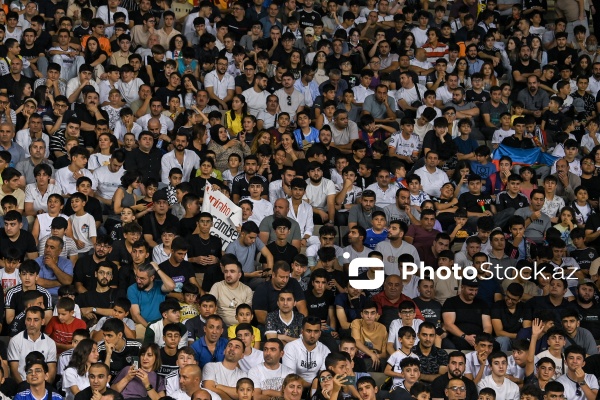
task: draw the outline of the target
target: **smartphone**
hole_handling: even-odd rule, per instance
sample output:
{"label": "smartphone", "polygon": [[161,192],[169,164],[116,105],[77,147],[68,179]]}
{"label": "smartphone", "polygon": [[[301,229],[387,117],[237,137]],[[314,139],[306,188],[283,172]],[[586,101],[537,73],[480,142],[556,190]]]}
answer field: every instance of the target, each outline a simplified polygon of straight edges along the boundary
{"label": "smartphone", "polygon": [[153,206],[153,202],[149,202],[151,203],[147,203],[146,206],[147,207],[149,208]]}
{"label": "smartphone", "polygon": [[356,376],[347,376],[344,382],[344,385],[353,385],[353,387],[356,383]]}
{"label": "smartphone", "polygon": [[138,369],[139,367],[139,357],[137,356],[133,356],[132,359],[132,368],[134,369]]}

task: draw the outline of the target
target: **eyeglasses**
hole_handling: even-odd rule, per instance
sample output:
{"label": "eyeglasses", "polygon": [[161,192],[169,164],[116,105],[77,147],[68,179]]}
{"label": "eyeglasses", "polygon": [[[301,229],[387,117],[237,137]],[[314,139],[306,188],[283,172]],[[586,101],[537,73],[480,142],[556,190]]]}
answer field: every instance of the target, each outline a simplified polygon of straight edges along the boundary
{"label": "eyeglasses", "polygon": [[332,375],[324,375],[319,378],[320,382],[324,382],[329,381],[334,378],[333,377]]}
{"label": "eyeglasses", "polygon": [[415,313],[417,311],[413,310],[407,310],[403,311],[400,311],[400,314],[403,315],[410,315]]}
{"label": "eyeglasses", "polygon": [[291,96],[288,95],[287,98],[287,105],[290,106],[292,105],[292,100]]}
{"label": "eyeglasses", "polygon": [[455,392],[459,392],[466,391],[466,387],[464,386],[451,386],[453,387],[448,387],[448,389],[453,391]]}

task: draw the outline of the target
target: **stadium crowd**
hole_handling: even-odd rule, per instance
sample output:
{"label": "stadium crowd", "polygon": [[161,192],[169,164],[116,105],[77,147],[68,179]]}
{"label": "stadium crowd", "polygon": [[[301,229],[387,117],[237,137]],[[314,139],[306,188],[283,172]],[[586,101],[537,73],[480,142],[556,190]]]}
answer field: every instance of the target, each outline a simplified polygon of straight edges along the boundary
{"label": "stadium crowd", "polygon": [[[0,288],[5,304],[0,316],[0,400],[301,400],[431,400],[594,400],[599,391],[600,269],[600,51],[595,33],[600,31],[600,2],[585,0],[556,0],[549,13],[547,0],[442,0],[434,4],[424,0],[240,0],[12,0],[0,8]],[[349,284],[349,263],[359,258],[375,258],[382,267],[359,269],[357,280],[368,283],[384,272],[383,285],[360,290]],[[217,192],[240,209],[241,225],[222,220],[210,198]],[[428,274],[406,274],[414,263]]]}

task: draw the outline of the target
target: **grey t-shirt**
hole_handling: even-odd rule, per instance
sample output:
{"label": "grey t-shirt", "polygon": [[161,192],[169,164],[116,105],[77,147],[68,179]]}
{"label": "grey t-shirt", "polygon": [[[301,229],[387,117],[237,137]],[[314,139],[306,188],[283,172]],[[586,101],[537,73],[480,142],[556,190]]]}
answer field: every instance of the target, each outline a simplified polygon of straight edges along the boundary
{"label": "grey t-shirt", "polygon": [[[268,245],[276,240],[276,235],[275,230],[271,227],[274,220],[274,215],[270,215],[262,220],[259,226],[260,232],[269,232]],[[290,245],[293,240],[301,240],[301,236],[300,227],[298,222],[288,217],[285,217],[292,223],[291,228],[287,240]]]}
{"label": "grey t-shirt", "polygon": [[[550,217],[543,213],[541,213],[541,217],[539,219],[533,220],[530,224],[525,230],[524,236],[529,239],[534,241],[537,243],[542,242],[544,239],[546,230],[551,227],[551,222]],[[516,211],[514,215],[518,215],[526,219],[532,215],[533,213],[530,207],[525,207],[527,208],[522,208]]]}
{"label": "grey t-shirt", "polygon": [[383,209],[375,205],[372,210],[368,212],[363,211],[361,204],[357,204],[352,207],[349,211],[348,223],[352,222],[357,224],[365,229],[372,228],[371,216],[374,211],[383,211]]}
{"label": "grey t-shirt", "polygon": [[[593,355],[598,354],[598,351],[595,340],[591,332],[584,328],[579,327],[575,336],[572,340],[578,345],[584,348],[587,355]],[[571,342],[567,339],[567,345]]]}
{"label": "grey t-shirt", "polygon": [[225,253],[235,255],[240,263],[242,264],[242,268],[243,272],[248,273],[255,272],[256,270],[255,261],[257,252],[261,251],[264,246],[265,246],[258,237],[255,242],[251,245],[247,247],[242,245],[239,240],[235,240],[227,246]]}

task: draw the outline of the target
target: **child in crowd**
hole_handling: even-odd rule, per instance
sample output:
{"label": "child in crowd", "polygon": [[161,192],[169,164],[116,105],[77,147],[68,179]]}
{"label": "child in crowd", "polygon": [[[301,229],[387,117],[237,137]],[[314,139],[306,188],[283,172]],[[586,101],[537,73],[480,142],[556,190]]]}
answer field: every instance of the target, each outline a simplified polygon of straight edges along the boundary
{"label": "child in crowd", "polygon": [[84,321],[75,317],[75,303],[73,299],[65,296],[60,298],[57,303],[58,316],[53,316],[50,320],[45,329],[45,333],[53,340],[56,342],[57,352],[59,354],[68,349],[73,348],[72,341],[73,332],[77,329],[87,329],[86,325]]}
{"label": "child in crowd", "polygon": [[512,124],[511,119],[511,115],[508,113],[502,113],[500,116],[500,128],[495,131],[492,138],[492,144],[494,149],[498,148],[503,139],[510,136],[514,135],[515,131],[511,128]]}
{"label": "child in crowd", "polygon": [[378,243],[387,239],[387,235],[388,233],[386,227],[387,225],[385,213],[382,211],[373,211],[371,217],[371,221],[372,227],[366,230],[365,245],[371,249],[374,250]]}
{"label": "child in crowd", "polygon": [[199,288],[195,285],[189,282],[185,282],[182,287],[182,293],[184,298],[184,302],[180,302],[180,306],[182,307],[180,314],[180,322],[185,323],[187,320],[199,315],[197,301],[198,296],[199,292]]}
{"label": "child in crowd", "polygon": [[19,271],[18,267],[20,266],[21,258],[21,254],[20,250],[16,248],[10,247],[5,250],[3,259],[4,263],[4,268],[0,269],[0,282],[3,288],[3,292],[5,296],[9,289],[18,285],[22,283],[19,275]]}
{"label": "child in crowd", "polygon": [[115,299],[111,315],[102,317],[91,330],[92,338],[93,339],[98,342],[103,339],[103,334],[102,327],[107,320],[111,318],[116,318],[124,322],[124,337],[131,339],[136,339],[135,323],[130,317],[129,319],[131,304],[130,300],[125,297],[120,297]]}
{"label": "child in crowd", "polygon": [[207,318],[211,315],[216,313],[217,305],[217,299],[213,295],[205,294],[199,298],[198,302],[199,306],[199,315],[191,318],[185,321],[185,325],[188,330],[189,345],[205,335],[204,328]]}
{"label": "child in crowd", "polygon": [[238,175],[244,171],[240,168],[241,162],[241,156],[236,153],[232,153],[228,159],[228,169],[224,171],[222,175],[223,177],[223,182],[231,188],[232,188],[233,178]]}
{"label": "child in crowd", "polygon": [[80,192],[76,192],[70,197],[71,207],[74,213],[74,214],[69,217],[73,232],[73,237],[74,239],[80,254],[85,255],[91,251],[96,241],[96,226],[94,218],[90,214],[86,212],[84,208],[87,202],[87,196]]}
{"label": "child in crowd", "polygon": [[[387,340],[387,353],[392,354],[397,350],[401,348],[401,338],[398,334],[399,329],[403,327],[412,327],[414,332],[418,332],[420,326],[423,321],[416,318],[416,305],[411,301],[408,300],[401,302],[398,308],[398,314],[399,318],[392,321],[389,327],[389,332]],[[416,345],[418,343],[418,339],[415,342]]]}
{"label": "child in crowd", "polygon": [[384,325],[376,321],[378,318],[377,305],[371,300],[367,300],[361,312],[361,318],[353,320],[350,325],[352,337],[355,339],[357,349],[359,350],[359,354],[365,362],[366,366],[366,371],[379,371],[381,366],[381,360],[387,357],[386,345],[387,331]]}
{"label": "child in crowd", "polygon": [[390,356],[387,362],[384,372],[387,376],[393,377],[393,382],[392,387],[400,386],[405,378],[402,367],[402,361],[407,358],[414,358],[418,360],[420,358],[411,351],[415,345],[416,333],[414,329],[410,326],[402,326],[397,332],[397,336],[400,342],[400,347],[392,354]]}
{"label": "child in crowd", "polygon": [[[227,333],[229,339],[236,337],[236,327],[240,324],[251,324],[254,317],[252,309],[250,305],[244,303],[237,306],[235,318],[238,324],[229,326]],[[253,336],[252,347],[260,350],[261,335],[259,329],[253,326]]]}
{"label": "child in crowd", "polygon": [[429,195],[424,192],[422,188],[421,181],[421,177],[415,174],[411,174],[406,178],[410,195],[410,204],[411,208],[419,212],[421,211],[421,204],[425,201],[430,199]]}
{"label": "child in crowd", "polygon": [[520,117],[524,117],[524,106],[522,102],[520,101],[516,101],[512,103],[511,109],[512,115],[510,119],[510,124],[512,125],[515,119]]}
{"label": "child in crowd", "polygon": [[296,279],[300,285],[303,291],[307,290],[310,279],[310,275],[304,276],[308,268],[308,259],[306,255],[302,254],[297,254],[294,258],[291,266],[292,272],[290,278]]}

